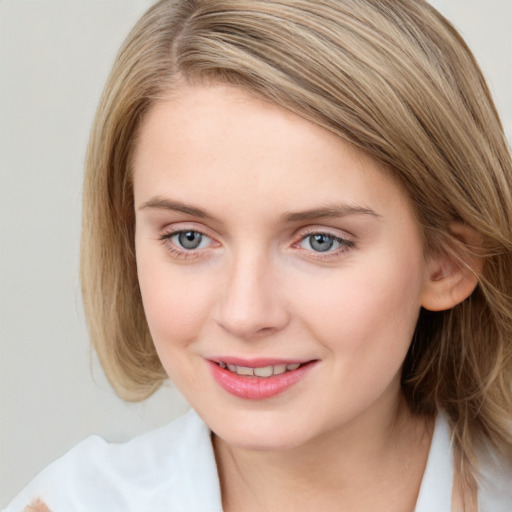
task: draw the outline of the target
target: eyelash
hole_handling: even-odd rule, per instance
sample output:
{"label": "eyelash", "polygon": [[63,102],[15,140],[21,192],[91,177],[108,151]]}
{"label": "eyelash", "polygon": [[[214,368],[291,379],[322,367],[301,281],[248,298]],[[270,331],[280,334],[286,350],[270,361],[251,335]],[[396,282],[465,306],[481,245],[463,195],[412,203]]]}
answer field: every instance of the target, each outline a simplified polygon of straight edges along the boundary
{"label": "eyelash", "polygon": [[[301,249],[307,252],[309,256],[313,254],[315,259],[332,259],[338,257],[356,246],[354,241],[348,238],[340,237],[328,232],[324,232],[320,230],[314,230],[300,233],[300,239],[291,246],[295,248]],[[172,242],[172,238],[181,234],[188,233],[196,233],[213,241],[213,239],[203,232],[196,229],[183,229],[164,233],[159,237],[159,240],[169,252],[171,255],[180,259],[189,259],[201,257],[202,249],[192,249],[178,248],[176,244]],[[313,236],[324,236],[340,244],[340,247],[334,250],[328,250],[324,252],[301,248],[301,244]]]}

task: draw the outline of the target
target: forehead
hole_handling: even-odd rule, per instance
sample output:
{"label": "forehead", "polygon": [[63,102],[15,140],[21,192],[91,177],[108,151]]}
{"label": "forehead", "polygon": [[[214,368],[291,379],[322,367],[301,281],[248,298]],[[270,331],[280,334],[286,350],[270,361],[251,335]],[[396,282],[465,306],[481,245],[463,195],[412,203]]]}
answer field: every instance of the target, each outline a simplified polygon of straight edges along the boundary
{"label": "forehead", "polygon": [[[175,198],[179,196],[199,202],[209,207],[221,209],[231,206],[241,209],[252,206],[250,214],[255,214],[255,206],[261,215],[268,210],[277,213],[288,210],[296,210],[299,202],[303,209],[341,202],[377,209],[393,204],[398,207],[408,207],[407,197],[382,166],[350,144],[324,129],[280,107],[253,96],[237,87],[219,86],[188,86],[173,92],[169,99],[154,104],[141,124],[134,157],[134,184],[136,205],[156,194]],[[249,199],[265,199],[256,205],[249,205]]]}

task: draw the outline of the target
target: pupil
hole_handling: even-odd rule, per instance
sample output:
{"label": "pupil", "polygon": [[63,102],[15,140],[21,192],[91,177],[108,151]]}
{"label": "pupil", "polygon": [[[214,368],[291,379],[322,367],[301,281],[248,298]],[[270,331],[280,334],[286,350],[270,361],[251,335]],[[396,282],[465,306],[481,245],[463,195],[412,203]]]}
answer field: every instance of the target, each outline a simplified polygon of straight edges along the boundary
{"label": "pupil", "polygon": [[194,231],[189,231],[187,232],[183,232],[179,234],[178,239],[181,246],[187,249],[193,249],[197,248],[200,244],[203,236],[199,233]]}
{"label": "pupil", "polygon": [[331,237],[326,235],[318,234],[316,235],[311,235],[310,240],[311,247],[316,251],[323,252],[327,251],[332,248],[334,241]]}

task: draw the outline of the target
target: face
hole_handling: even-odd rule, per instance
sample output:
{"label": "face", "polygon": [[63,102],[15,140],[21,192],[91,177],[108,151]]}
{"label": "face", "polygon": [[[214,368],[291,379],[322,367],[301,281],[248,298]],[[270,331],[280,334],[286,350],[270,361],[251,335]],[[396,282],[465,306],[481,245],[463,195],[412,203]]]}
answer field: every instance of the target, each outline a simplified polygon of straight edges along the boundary
{"label": "face", "polygon": [[400,369],[409,347],[419,312],[426,273],[419,228],[405,193],[374,161],[325,130],[285,110],[228,86],[194,86],[175,91],[170,99],[153,105],[142,125],[134,160],[137,268],[145,312],[158,354],[169,376],[218,437],[235,446],[273,450],[294,447],[363,421],[377,422],[392,411],[398,400]]}

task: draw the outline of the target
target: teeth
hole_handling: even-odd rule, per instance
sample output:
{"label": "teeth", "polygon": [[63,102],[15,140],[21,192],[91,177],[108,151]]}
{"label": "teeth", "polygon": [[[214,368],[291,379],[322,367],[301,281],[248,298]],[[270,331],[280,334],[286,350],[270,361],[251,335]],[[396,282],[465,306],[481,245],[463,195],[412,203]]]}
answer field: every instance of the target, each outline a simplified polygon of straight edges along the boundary
{"label": "teeth", "polygon": [[254,370],[253,368],[245,367],[238,366],[236,371],[238,375],[249,376],[250,376],[254,375]]}
{"label": "teeth", "polygon": [[280,365],[276,365],[273,367],[273,371],[274,375],[278,375],[283,373],[286,372],[287,368],[287,365],[285,364],[278,364]]}
{"label": "teeth", "polygon": [[221,368],[225,369],[242,376],[255,376],[264,378],[282,374],[288,371],[292,371],[298,369],[301,365],[300,363],[286,364],[271,365],[264,367],[255,368],[239,366],[232,364],[227,364],[221,361],[218,363]]}
{"label": "teeth", "polygon": [[271,366],[265,366],[267,367],[259,368],[254,368],[254,375],[255,375],[259,377],[269,377],[273,375],[273,367]]}

